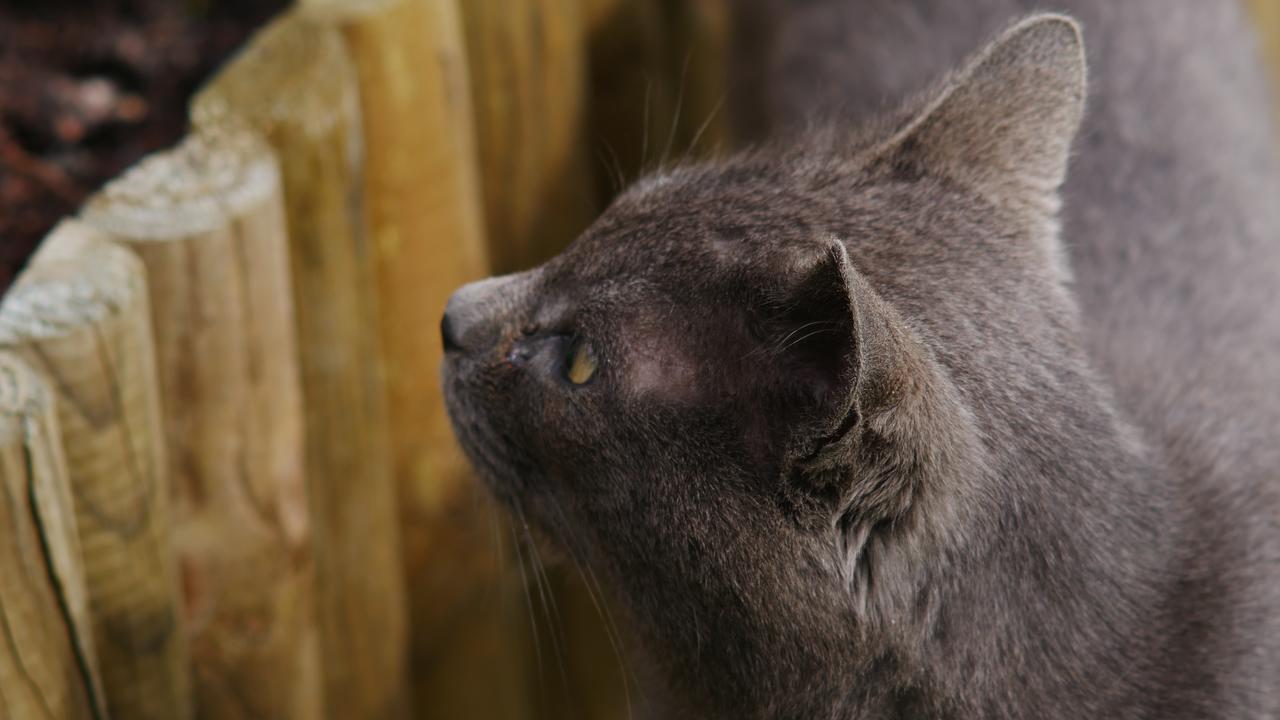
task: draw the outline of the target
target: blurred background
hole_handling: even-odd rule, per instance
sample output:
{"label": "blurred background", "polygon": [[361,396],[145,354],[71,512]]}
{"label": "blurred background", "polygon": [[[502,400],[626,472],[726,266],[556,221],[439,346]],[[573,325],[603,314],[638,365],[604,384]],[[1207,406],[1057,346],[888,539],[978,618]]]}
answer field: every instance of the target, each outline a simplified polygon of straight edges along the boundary
{"label": "blurred background", "polygon": [[[438,319],[449,292],[466,281],[532,266],[555,254],[584,229],[622,187],[653,167],[732,150],[726,113],[729,0],[0,0],[0,289],[10,288],[0,309],[1,486],[15,542],[0,546],[0,615],[22,620],[0,645],[0,717],[139,718],[623,718],[642,704],[635,669],[623,661],[627,630],[584,570],[539,554],[527,531],[490,503],[453,444],[439,394]],[[1248,0],[1273,64],[1280,66],[1280,0]]]}

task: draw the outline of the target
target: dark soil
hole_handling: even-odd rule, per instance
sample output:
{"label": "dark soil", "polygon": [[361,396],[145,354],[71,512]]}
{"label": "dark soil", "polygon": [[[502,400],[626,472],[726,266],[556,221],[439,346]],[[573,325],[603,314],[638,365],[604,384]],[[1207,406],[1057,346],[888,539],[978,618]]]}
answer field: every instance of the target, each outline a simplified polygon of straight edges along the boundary
{"label": "dark soil", "polygon": [[41,238],[60,219],[73,213],[88,195],[150,151],[174,144],[187,129],[186,105],[192,93],[258,27],[287,4],[286,0],[0,0],[0,292],[8,285]]}

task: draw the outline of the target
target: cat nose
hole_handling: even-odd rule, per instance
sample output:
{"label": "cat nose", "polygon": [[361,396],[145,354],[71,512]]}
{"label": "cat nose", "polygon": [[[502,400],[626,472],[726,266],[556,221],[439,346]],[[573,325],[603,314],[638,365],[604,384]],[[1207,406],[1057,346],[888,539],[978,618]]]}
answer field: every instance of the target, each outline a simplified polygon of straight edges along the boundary
{"label": "cat nose", "polygon": [[494,317],[500,314],[503,305],[500,301],[508,278],[490,278],[465,285],[454,292],[447,302],[440,326],[442,344],[445,351],[452,353],[482,350],[492,341]]}
{"label": "cat nose", "polygon": [[443,348],[447,353],[455,353],[467,351],[469,342],[474,343],[472,328],[477,314],[475,305],[468,290],[469,286],[464,286],[450,296],[440,323],[440,329]]}
{"label": "cat nose", "polygon": [[441,320],[440,326],[443,348],[445,352],[457,352],[462,350],[462,346],[459,343],[453,327],[453,323],[447,309]]}

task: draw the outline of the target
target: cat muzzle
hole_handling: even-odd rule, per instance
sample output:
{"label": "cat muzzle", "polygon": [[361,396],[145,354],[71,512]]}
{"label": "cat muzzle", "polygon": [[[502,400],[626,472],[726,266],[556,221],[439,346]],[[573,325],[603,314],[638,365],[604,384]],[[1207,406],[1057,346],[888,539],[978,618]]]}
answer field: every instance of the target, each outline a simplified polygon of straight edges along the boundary
{"label": "cat muzzle", "polygon": [[527,282],[527,273],[485,279],[465,285],[454,292],[447,302],[440,324],[442,344],[446,353],[468,353],[483,352],[494,346],[501,334],[502,327],[518,301],[519,292]]}

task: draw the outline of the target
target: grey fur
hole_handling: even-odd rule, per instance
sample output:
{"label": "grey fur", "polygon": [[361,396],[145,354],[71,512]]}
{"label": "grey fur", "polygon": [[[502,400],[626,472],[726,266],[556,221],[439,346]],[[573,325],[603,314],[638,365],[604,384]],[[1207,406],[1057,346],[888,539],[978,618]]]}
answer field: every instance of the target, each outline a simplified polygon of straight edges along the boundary
{"label": "grey fur", "polygon": [[[564,254],[538,269],[464,288],[450,303],[445,388],[457,435],[495,494],[602,578],[631,616],[671,717],[760,718],[1177,718],[1280,717],[1280,216],[1280,186],[1250,41],[1236,6],[1199,0],[1082,0],[1058,3],[1089,29],[1091,85],[1086,99],[1078,26],[1064,16],[1040,16],[1015,24],[966,62],[960,56],[1033,5],[1011,0],[740,0],[738,35],[756,51],[741,54],[740,120],[770,140],[727,161],[673,169],[632,187]],[[565,354],[577,341],[591,342],[602,362],[596,378],[578,387],[564,379]],[[902,109],[879,114],[883,100],[916,94]],[[931,91],[924,87],[948,67],[960,68]]]}

